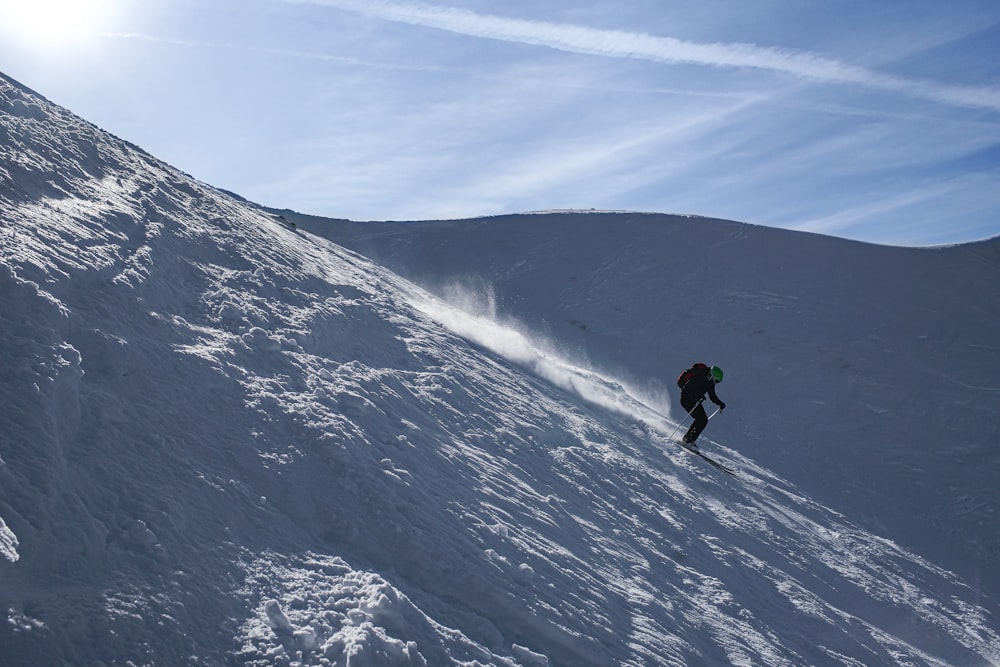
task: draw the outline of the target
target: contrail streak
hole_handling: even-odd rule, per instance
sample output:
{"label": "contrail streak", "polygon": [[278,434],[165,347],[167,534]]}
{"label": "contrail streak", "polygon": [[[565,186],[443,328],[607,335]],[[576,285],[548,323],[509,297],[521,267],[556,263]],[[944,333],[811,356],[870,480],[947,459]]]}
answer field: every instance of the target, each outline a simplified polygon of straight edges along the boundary
{"label": "contrail streak", "polygon": [[884,74],[816,54],[744,43],[697,43],[674,38],[626,31],[600,29],[578,25],[510,18],[489,14],[480,14],[465,9],[419,3],[398,3],[375,0],[283,0],[288,3],[327,6],[385,20],[438,29],[464,35],[541,46],[569,52],[607,57],[635,59],[666,63],[684,63],[720,67],[757,69],[783,73],[821,82],[861,85],[952,105],[1000,110],[1000,89],[987,87],[957,86]]}

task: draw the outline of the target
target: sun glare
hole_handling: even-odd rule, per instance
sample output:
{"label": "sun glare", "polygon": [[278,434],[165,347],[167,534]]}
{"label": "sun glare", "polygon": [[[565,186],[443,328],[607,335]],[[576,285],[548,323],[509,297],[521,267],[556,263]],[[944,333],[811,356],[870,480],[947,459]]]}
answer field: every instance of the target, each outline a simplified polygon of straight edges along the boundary
{"label": "sun glare", "polygon": [[32,46],[50,49],[78,44],[93,38],[110,16],[113,0],[4,0],[0,5],[0,28],[8,37]]}

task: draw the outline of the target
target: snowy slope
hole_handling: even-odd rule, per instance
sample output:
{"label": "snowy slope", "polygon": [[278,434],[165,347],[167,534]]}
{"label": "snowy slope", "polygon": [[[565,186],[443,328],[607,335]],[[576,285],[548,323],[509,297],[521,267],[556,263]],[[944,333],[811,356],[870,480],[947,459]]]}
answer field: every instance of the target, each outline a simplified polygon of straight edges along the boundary
{"label": "snowy slope", "polygon": [[[737,443],[745,418],[719,418],[705,447],[741,472],[731,479],[665,441],[664,397],[532,341],[495,319],[464,314],[371,261],[192,179],[5,79],[0,79],[0,611],[0,653],[4,665],[91,664],[567,665],[838,664],[977,665],[1000,661],[995,602],[969,582],[811,498],[810,490],[755,463]],[[586,321],[588,331],[622,326],[620,318]],[[629,292],[617,300],[641,309],[647,293]],[[626,345],[645,345],[641,329]]]}
{"label": "snowy slope", "polygon": [[660,380],[666,384],[695,359],[720,364],[728,374],[720,392],[731,408],[708,433],[809,489],[810,494],[874,530],[947,566],[997,597],[1000,588],[1000,318],[1000,239],[962,246],[934,248],[883,247],[821,236],[722,221],[664,215],[566,212],[457,221],[358,224],[285,213],[286,218],[367,255],[442,295],[480,295],[471,301],[489,302],[497,314],[557,341],[565,349],[645,385]]}

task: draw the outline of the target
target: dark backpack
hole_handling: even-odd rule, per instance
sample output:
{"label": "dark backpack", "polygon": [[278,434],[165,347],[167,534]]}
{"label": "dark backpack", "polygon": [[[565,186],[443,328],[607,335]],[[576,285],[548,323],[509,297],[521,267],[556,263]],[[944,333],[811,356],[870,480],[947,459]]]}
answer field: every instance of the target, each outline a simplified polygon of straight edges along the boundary
{"label": "dark backpack", "polygon": [[694,365],[684,371],[678,376],[677,385],[679,388],[683,388],[689,381],[699,374],[707,371],[708,367],[705,363],[695,363]]}

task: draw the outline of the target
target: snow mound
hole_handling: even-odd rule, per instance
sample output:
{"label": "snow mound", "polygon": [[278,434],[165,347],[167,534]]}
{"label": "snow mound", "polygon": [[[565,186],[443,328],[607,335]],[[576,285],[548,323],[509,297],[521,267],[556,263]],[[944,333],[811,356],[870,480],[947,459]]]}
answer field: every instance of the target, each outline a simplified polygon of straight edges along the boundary
{"label": "snow mound", "polygon": [[261,612],[248,619],[240,628],[242,648],[237,654],[243,665],[299,664],[304,665],[328,664],[422,666],[444,664],[481,664],[504,665],[527,664],[496,656],[458,631],[440,626],[418,609],[406,596],[376,573],[353,570],[343,559],[311,553],[294,561],[271,554],[247,564],[248,603],[260,609],[260,597],[275,594],[281,599],[264,599]]}

